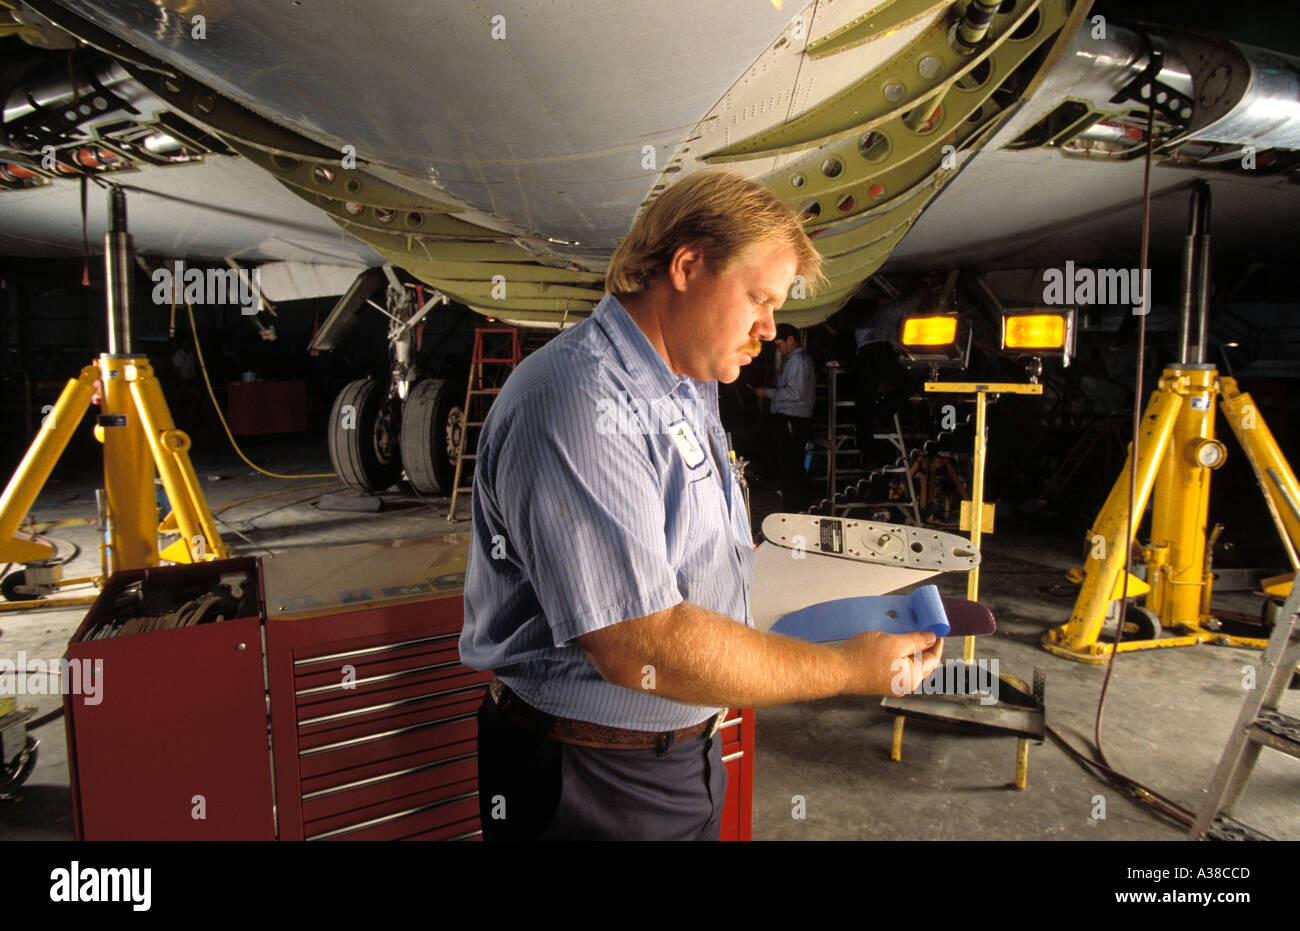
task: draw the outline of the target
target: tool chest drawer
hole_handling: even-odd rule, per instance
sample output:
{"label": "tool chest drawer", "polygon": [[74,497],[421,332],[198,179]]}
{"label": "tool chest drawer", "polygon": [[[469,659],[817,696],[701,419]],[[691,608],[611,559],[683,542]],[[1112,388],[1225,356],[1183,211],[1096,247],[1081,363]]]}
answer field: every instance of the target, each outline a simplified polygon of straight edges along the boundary
{"label": "tool chest drawer", "polygon": [[397,839],[473,837],[479,833],[476,781],[476,714],[490,676],[460,665],[458,646],[463,604],[458,595],[370,603],[353,609],[334,607],[329,614],[271,618],[267,623],[268,669],[271,686],[276,781],[281,839]]}

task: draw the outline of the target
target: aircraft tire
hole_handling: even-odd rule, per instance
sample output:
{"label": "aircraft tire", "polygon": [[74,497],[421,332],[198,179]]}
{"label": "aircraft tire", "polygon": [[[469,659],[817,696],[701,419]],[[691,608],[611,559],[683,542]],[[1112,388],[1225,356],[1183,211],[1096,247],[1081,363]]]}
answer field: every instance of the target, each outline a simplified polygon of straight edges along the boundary
{"label": "aircraft tire", "polygon": [[396,443],[385,441],[380,417],[386,397],[381,387],[369,377],[349,383],[338,395],[331,410],[328,443],[331,462],[341,482],[354,491],[371,493],[388,488],[398,480],[402,468]]}
{"label": "aircraft tire", "polygon": [[401,431],[401,456],[407,479],[418,493],[434,495],[450,495],[454,475],[455,459],[455,444],[462,420],[460,407],[454,403],[452,382],[444,379],[428,379],[418,383],[408,394]]}

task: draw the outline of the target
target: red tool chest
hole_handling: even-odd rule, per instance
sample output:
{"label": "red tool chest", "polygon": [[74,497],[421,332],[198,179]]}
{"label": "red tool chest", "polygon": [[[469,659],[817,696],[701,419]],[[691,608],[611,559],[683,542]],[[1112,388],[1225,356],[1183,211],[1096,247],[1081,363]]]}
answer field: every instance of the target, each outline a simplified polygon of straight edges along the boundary
{"label": "red tool chest", "polygon": [[[70,643],[68,657],[103,660],[103,701],[87,707],[79,696],[66,696],[68,745],[77,836],[81,839],[254,839],[319,840],[470,839],[480,835],[476,783],[476,713],[490,675],[461,666],[457,649],[464,608],[459,591],[265,616],[258,560],[244,559],[115,574]],[[221,575],[239,568],[257,573],[257,615],[193,627],[80,642],[124,584],[149,576],[154,585]],[[753,717],[732,711],[721,732],[729,782],[722,831],[723,840],[751,838]],[[203,796],[206,819],[194,818],[195,796]]]}
{"label": "red tool chest", "polygon": [[[255,559],[236,559],[196,565],[115,572],[73,636],[66,654],[69,660],[98,665],[101,688],[96,696],[65,694],[64,705],[75,828],[78,839],[180,839],[201,840],[274,839],[262,647],[263,608],[258,565]],[[248,574],[247,615],[217,623],[95,640],[84,639],[111,616],[113,603],[135,582],[177,590],[214,583],[222,574]]]}

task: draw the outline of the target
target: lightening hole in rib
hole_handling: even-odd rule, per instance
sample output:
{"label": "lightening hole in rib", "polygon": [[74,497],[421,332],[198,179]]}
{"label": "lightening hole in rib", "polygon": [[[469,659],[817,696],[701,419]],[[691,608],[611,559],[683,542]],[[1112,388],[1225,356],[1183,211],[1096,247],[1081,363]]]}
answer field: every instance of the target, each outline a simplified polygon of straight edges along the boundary
{"label": "lightening hole in rib", "polygon": [[1019,28],[1016,29],[1009,38],[1012,41],[1021,41],[1032,37],[1038,30],[1041,22],[1041,18],[1039,10],[1035,8],[1029,15]]}
{"label": "lightening hole in rib", "polygon": [[955,82],[956,86],[963,90],[974,90],[983,85],[988,79],[992,70],[990,60],[986,58],[978,63],[968,72]]}
{"label": "lightening hole in rib", "polygon": [[868,131],[861,136],[858,141],[858,147],[860,155],[869,162],[879,162],[884,160],[888,155],[891,147],[888,137],[882,133],[875,131]]}

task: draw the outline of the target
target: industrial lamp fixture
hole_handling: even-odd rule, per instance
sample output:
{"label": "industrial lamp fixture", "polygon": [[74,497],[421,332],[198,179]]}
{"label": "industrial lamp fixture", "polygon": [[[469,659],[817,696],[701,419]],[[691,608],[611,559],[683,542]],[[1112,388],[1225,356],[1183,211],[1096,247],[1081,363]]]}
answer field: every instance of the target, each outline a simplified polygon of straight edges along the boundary
{"label": "industrial lamp fixture", "polygon": [[1004,313],[1002,320],[1002,350],[1008,357],[1025,359],[1030,381],[1036,383],[1042,372],[1042,359],[1047,358],[1059,358],[1064,366],[1068,366],[1075,351],[1076,332],[1074,308],[1063,310],[1040,308],[1032,308]]}
{"label": "industrial lamp fixture", "polygon": [[936,380],[940,368],[963,369],[967,366],[971,342],[971,331],[963,319],[954,313],[938,314],[919,314],[906,317],[901,322],[900,343],[908,363],[929,366],[931,381]]}

